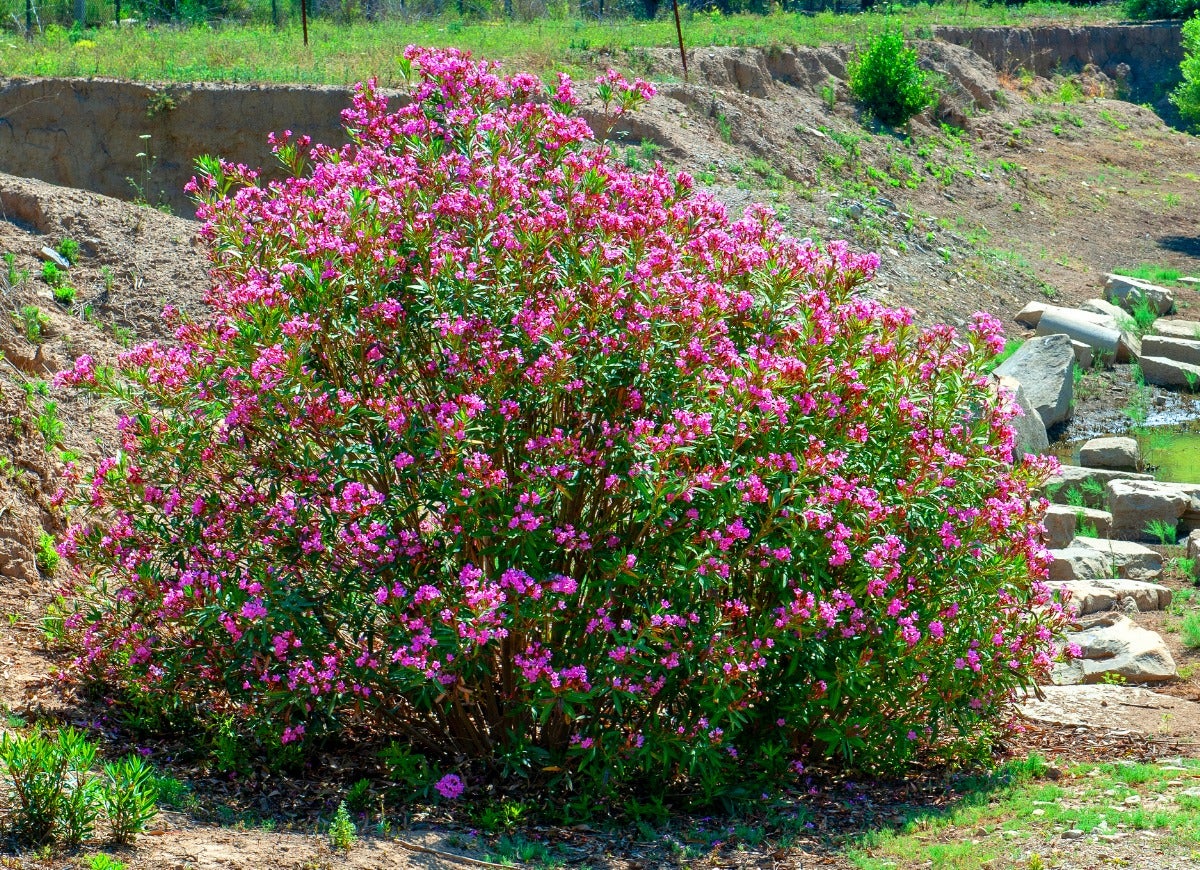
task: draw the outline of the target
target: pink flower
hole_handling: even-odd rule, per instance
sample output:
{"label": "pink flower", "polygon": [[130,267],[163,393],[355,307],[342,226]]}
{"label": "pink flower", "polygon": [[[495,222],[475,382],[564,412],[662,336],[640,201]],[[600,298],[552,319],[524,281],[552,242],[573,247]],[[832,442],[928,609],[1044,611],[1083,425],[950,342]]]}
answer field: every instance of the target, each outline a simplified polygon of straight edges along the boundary
{"label": "pink flower", "polygon": [[461,796],[465,788],[463,783],[460,777],[454,774],[447,774],[436,783],[434,787],[442,797],[448,800],[454,800]]}

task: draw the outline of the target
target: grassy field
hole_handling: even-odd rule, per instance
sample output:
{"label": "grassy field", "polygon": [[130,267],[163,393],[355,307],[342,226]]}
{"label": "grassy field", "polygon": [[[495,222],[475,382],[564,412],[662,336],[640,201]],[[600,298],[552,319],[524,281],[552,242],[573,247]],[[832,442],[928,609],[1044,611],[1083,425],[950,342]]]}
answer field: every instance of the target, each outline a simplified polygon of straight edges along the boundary
{"label": "grassy field", "polygon": [[[385,85],[396,83],[396,53],[407,44],[454,46],[542,73],[561,71],[581,73],[606,65],[637,73],[643,64],[641,49],[675,45],[674,25],[669,20],[593,22],[545,19],[528,24],[444,19],[430,21],[339,24],[323,19],[311,22],[309,48],[303,48],[298,25],[278,29],[261,25],[176,28],[167,26],[94,29],[73,42],[63,29],[52,27],[29,43],[12,33],[0,38],[0,68],[6,76],[99,76],[152,81],[284,82],[343,85],[376,74]],[[811,15],[779,13],[767,16],[691,14],[683,24],[688,46],[727,45],[754,46],[801,45],[854,41],[885,24],[884,14],[837,15],[830,13]],[[893,16],[912,34],[921,36],[936,24],[974,26],[1055,21],[1076,24],[1114,22],[1120,15],[1120,6],[1074,7],[1059,3],[1034,2],[1020,7],[971,3],[913,7]]]}

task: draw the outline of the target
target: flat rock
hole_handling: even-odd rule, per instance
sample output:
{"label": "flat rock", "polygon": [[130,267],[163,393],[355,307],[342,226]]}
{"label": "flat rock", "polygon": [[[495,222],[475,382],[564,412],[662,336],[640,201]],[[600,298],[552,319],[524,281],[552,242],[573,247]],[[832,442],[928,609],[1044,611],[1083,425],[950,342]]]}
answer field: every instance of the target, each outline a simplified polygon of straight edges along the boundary
{"label": "flat rock", "polygon": [[1070,416],[1073,395],[1073,374],[1075,358],[1070,338],[1065,333],[1030,338],[1010,357],[996,369],[996,375],[1013,377],[1019,382],[1048,430]]}
{"label": "flat rock", "polygon": [[1161,554],[1151,549],[1130,541],[1076,536],[1071,547],[1092,550],[1101,554],[1111,569],[1107,577],[1118,577],[1133,580],[1149,580],[1161,575],[1163,560]]}
{"label": "flat rock", "polygon": [[1149,735],[1200,736],[1200,704],[1138,687],[1117,685],[1096,684],[1092,685],[1046,686],[1040,688],[1042,700],[1031,693],[1017,703],[1019,713],[1029,719],[1050,724],[1101,729],[1122,730]]}
{"label": "flat rock", "polygon": [[1174,307],[1174,299],[1172,291],[1167,288],[1134,278],[1112,274],[1107,274],[1105,284],[1105,291],[1111,301],[1115,301],[1125,308],[1131,308],[1139,299],[1143,298],[1150,302],[1158,315],[1169,314]]}
{"label": "flat rock", "polygon": [[1098,298],[1092,298],[1079,305],[1078,310],[1110,318],[1113,325],[1119,325],[1128,321],[1130,314],[1120,307],[1106,300]]}
{"label": "flat rock", "polygon": [[1200,340],[1158,335],[1149,335],[1142,338],[1142,351],[1144,355],[1156,358],[1161,358],[1186,363],[1193,366],[1200,366]]}
{"label": "flat rock", "polygon": [[1163,357],[1143,355],[1138,360],[1145,383],[1161,386],[1178,387],[1191,389],[1195,385],[1200,385],[1200,366]]}
{"label": "flat rock", "polygon": [[1087,467],[1138,472],[1142,470],[1142,459],[1136,439],[1129,437],[1106,437],[1089,439],[1080,449],[1080,462],[1082,466]]}
{"label": "flat rock", "polygon": [[1083,507],[1077,507],[1066,505],[1050,504],[1042,523],[1047,533],[1042,537],[1047,547],[1055,549],[1068,547],[1081,527],[1094,532],[1096,536],[1107,537],[1111,528],[1111,515],[1106,511]]}
{"label": "flat rock", "polygon": [[1072,345],[1083,344],[1110,360],[1118,362],[1130,362],[1140,354],[1140,342],[1133,336],[1114,325],[1098,322],[1100,316],[1073,309],[1047,309],[1042,315],[1036,328],[1037,335],[1046,336],[1065,334],[1071,339]]}
{"label": "flat rock", "polygon": [[1115,613],[1106,613],[1086,619],[1084,630],[1066,633],[1066,642],[1078,645],[1083,653],[1081,658],[1057,664],[1051,677],[1056,685],[1072,685],[1101,682],[1107,675],[1118,676],[1132,682],[1161,682],[1174,679],[1177,675],[1176,663],[1161,637],[1156,633],[1140,627],[1126,616]]}
{"label": "flat rock", "polygon": [[1155,535],[1149,530],[1152,524],[1167,524],[1173,527],[1178,526],[1186,512],[1200,510],[1200,501],[1196,498],[1198,487],[1193,485],[1141,480],[1127,480],[1115,479],[1106,484],[1107,502],[1113,517],[1111,532],[1112,537],[1134,540],[1153,539]]}
{"label": "flat rock", "polygon": [[1077,615],[1083,616],[1124,607],[1127,600],[1132,600],[1138,610],[1144,612],[1162,610],[1170,605],[1172,598],[1172,590],[1159,584],[1127,579],[1110,578],[1108,579],[1064,581],[1051,581],[1049,586],[1063,594],[1068,609]]}
{"label": "flat rock", "polygon": [[1200,322],[1185,320],[1170,320],[1160,318],[1154,322],[1151,330],[1154,335],[1190,340],[1200,340]]}

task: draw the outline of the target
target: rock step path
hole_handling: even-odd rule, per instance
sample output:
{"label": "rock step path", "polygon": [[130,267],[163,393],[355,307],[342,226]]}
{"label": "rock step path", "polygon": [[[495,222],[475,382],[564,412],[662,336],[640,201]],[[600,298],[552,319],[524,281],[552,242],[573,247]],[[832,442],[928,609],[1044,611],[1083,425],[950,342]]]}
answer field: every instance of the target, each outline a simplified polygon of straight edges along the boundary
{"label": "rock step path", "polygon": [[1149,735],[1200,738],[1200,703],[1157,693],[1144,688],[1118,685],[1095,684],[1091,685],[1048,686],[1040,688],[1041,699],[1032,693],[1019,703],[1018,710],[1027,719],[1048,724],[1120,730]]}
{"label": "rock step path", "polygon": [[1110,539],[1100,539],[1076,535],[1069,546],[1050,550],[1053,561],[1049,570],[1049,580],[1099,580],[1115,578],[1146,581],[1156,579],[1162,573],[1162,556],[1158,552],[1133,542]]}
{"label": "rock step path", "polygon": [[1172,589],[1157,583],[1117,578],[1088,580],[1050,581],[1048,585],[1064,599],[1066,608],[1079,617],[1117,609],[1127,612],[1147,612],[1163,610],[1170,606],[1173,596]]}
{"label": "rock step path", "polygon": [[1059,549],[1069,546],[1079,531],[1083,529],[1094,532],[1096,537],[1109,537],[1113,517],[1108,511],[1067,505],[1051,504],[1043,520],[1046,533],[1043,538],[1048,548]]}

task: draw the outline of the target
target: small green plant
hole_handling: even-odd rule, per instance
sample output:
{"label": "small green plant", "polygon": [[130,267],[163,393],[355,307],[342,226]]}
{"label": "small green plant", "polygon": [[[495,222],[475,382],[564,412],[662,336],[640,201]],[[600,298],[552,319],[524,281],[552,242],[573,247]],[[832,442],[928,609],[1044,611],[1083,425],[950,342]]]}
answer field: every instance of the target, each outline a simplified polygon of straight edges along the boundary
{"label": "small green plant", "polygon": [[36,423],[38,430],[43,436],[47,447],[52,448],[58,445],[62,440],[65,430],[65,425],[58,415],[56,402],[49,400],[44,400],[41,411],[36,418]]}
{"label": "small green plant", "polygon": [[338,808],[330,824],[328,834],[330,844],[335,850],[346,851],[352,847],[357,838],[357,829],[351,818],[346,803],[343,799],[339,804]]}
{"label": "small green plant", "polygon": [[69,284],[64,283],[54,287],[52,291],[54,300],[58,303],[67,306],[73,305],[76,295],[76,289]]}
{"label": "small green plant", "polygon": [[1074,507],[1081,508],[1086,506],[1086,502],[1084,494],[1078,487],[1071,487],[1064,492],[1065,501],[1068,505]]}
{"label": "small green plant", "polygon": [[883,31],[869,39],[866,49],[852,59],[848,70],[850,90],[881,122],[890,126],[897,126],[905,123],[932,103],[936,97],[934,90],[929,86],[925,72],[919,68],[916,50],[906,45],[903,30],[897,27],[887,26]]}
{"label": "small green plant", "polygon": [[724,114],[719,113],[716,118],[719,135],[722,141],[728,144],[732,144],[732,127],[730,122]]}
{"label": "small green plant", "polygon": [[42,279],[52,288],[60,286],[66,281],[67,273],[53,262],[45,262],[42,267]]}
{"label": "small green plant", "polygon": [[[1177,557],[1172,559],[1170,564],[1174,570],[1188,578],[1194,578],[1197,564],[1196,558]],[[1190,598],[1191,590],[1181,590],[1189,593],[1188,598]],[[1176,593],[1176,598],[1180,594]]]}
{"label": "small green plant", "polygon": [[158,794],[153,770],[139,755],[132,755],[105,765],[103,769],[103,781],[100,791],[100,796],[109,824],[114,842],[121,844],[130,844],[156,814]]}
{"label": "small green plant", "polygon": [[115,275],[111,268],[107,266],[103,266],[100,271],[105,290],[106,292],[111,293],[115,284]]}
{"label": "small green plant", "polygon": [[126,870],[126,865],[122,862],[103,852],[91,855],[87,860],[87,866],[88,870]]}
{"label": "small green plant", "polygon": [[69,264],[74,265],[78,262],[80,247],[79,243],[70,238],[64,238],[55,249]]}
{"label": "small green plant", "polygon": [[837,100],[837,82],[831,76],[827,83],[821,87],[821,97],[827,108],[830,112],[834,111]]}
{"label": "small green plant", "polygon": [[1115,672],[1107,672],[1101,675],[1101,683],[1109,685],[1125,685],[1127,681],[1123,675]]}
{"label": "small green plant", "polygon": [[16,255],[11,252],[7,252],[3,255],[3,259],[5,266],[5,279],[7,288],[10,289],[17,287],[24,283],[28,276],[28,271],[16,268]]}
{"label": "small green plant", "polygon": [[369,779],[363,778],[355,782],[346,792],[345,803],[352,811],[360,813],[366,811],[370,805],[372,794],[372,784]]}
{"label": "small green plant", "polygon": [[38,549],[36,555],[36,565],[41,572],[46,575],[54,575],[61,558],[55,548],[55,542],[53,536],[43,531],[39,536]]}
{"label": "small green plant", "polygon": [[34,344],[41,344],[44,333],[50,322],[48,316],[35,305],[26,305],[21,308],[18,319],[27,340]]}
{"label": "small green plant", "polygon": [[1138,295],[1131,305],[1131,312],[1134,323],[1134,330],[1138,336],[1144,336],[1150,332],[1158,316],[1158,310],[1156,305],[1142,295]]}
{"label": "small green plant", "polygon": [[1159,519],[1154,519],[1147,523],[1144,529],[1145,534],[1153,538],[1157,538],[1163,546],[1175,543],[1177,538],[1177,526],[1169,522]]}
{"label": "small green plant", "polygon": [[1182,643],[1189,648],[1195,648],[1200,647],[1200,611],[1193,610],[1185,615],[1183,618],[1180,631]]}

